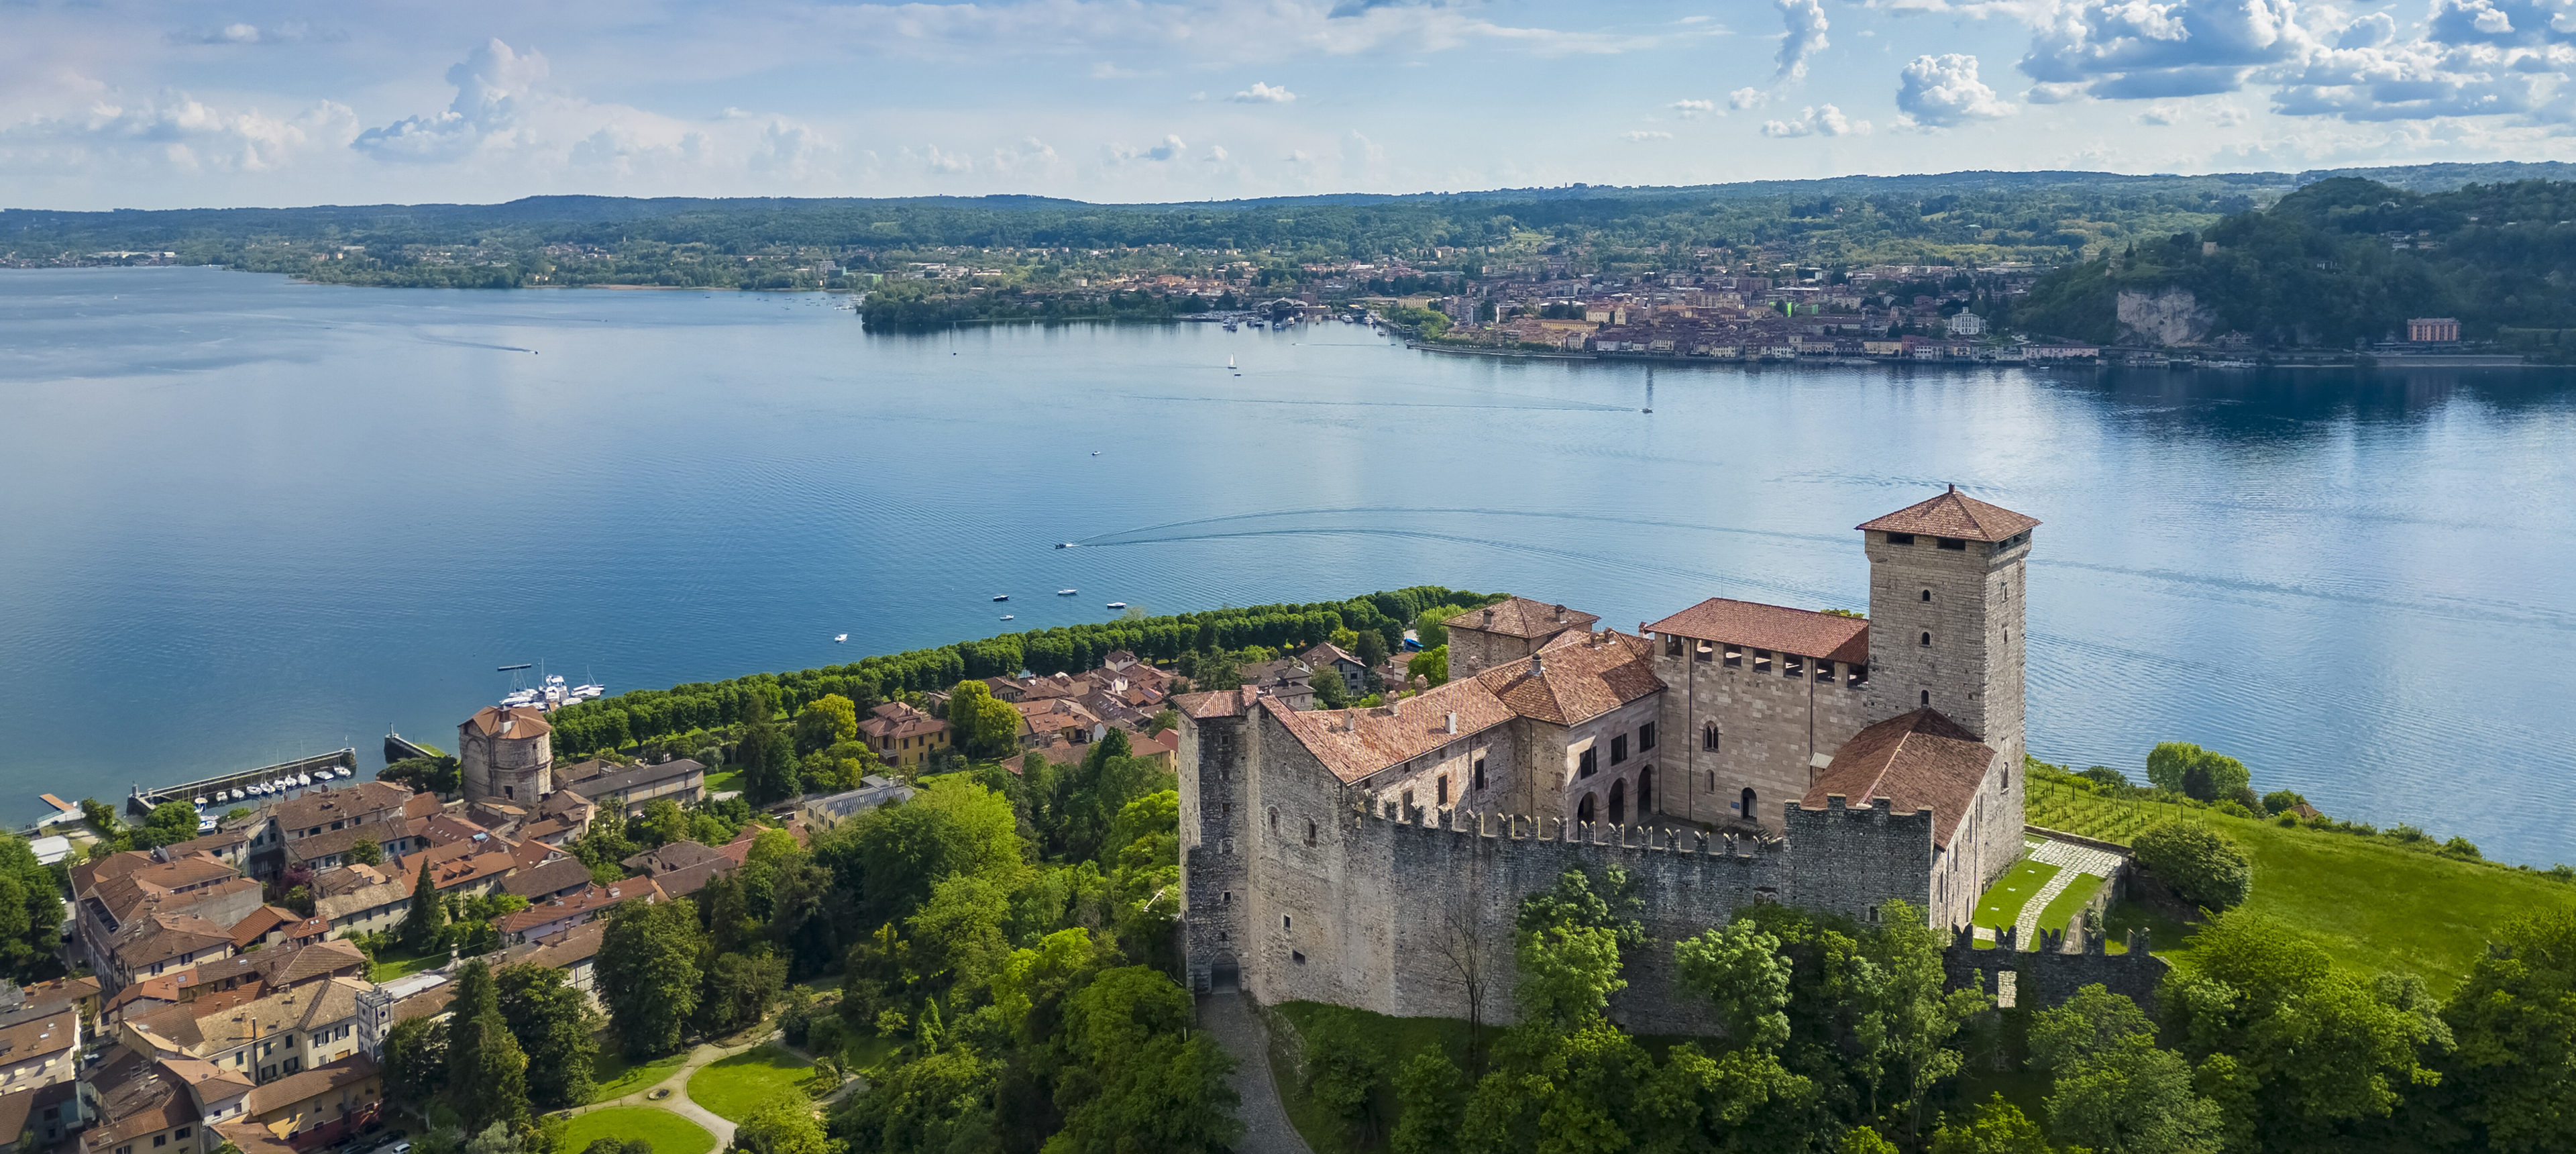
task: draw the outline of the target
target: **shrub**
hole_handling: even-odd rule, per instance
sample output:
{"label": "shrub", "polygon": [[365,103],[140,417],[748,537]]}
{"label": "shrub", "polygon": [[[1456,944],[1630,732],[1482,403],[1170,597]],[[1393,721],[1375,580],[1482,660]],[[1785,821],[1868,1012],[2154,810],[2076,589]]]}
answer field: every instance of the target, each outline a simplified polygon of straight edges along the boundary
{"label": "shrub", "polygon": [[2123,774],[2117,770],[2109,767],[2096,765],[2085,769],[2078,776],[2099,786],[2112,789],[2124,789],[2130,784]]}
{"label": "shrub", "polygon": [[2212,807],[2218,811],[2235,817],[2251,819],[2259,816],[2253,811],[2233,798],[2220,800]]}
{"label": "shrub", "polygon": [[2482,860],[2482,854],[2474,844],[2463,837],[2455,835],[2446,842],[2437,852],[2442,856],[2471,861]]}
{"label": "shrub", "polygon": [[2288,790],[2276,790],[2262,795],[2261,800],[2265,811],[2275,815],[2285,813],[2309,802],[2301,794]]}
{"label": "shrub", "polygon": [[2242,903],[2250,891],[2251,867],[2242,850],[2230,839],[2208,827],[2188,822],[2165,822],[2138,834],[2132,844],[2137,860],[2185,902],[2213,910],[2224,910]]}

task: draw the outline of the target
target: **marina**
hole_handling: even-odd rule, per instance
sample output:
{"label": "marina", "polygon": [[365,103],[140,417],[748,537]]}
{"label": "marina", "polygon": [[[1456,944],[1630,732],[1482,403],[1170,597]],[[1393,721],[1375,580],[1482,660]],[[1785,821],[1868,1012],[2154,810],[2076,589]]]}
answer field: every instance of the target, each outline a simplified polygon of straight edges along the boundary
{"label": "marina", "polygon": [[229,805],[266,797],[287,796],[306,788],[355,776],[357,749],[349,747],[295,760],[156,787],[132,785],[125,808],[135,815],[149,814],[155,807],[173,800],[188,801],[202,809]]}

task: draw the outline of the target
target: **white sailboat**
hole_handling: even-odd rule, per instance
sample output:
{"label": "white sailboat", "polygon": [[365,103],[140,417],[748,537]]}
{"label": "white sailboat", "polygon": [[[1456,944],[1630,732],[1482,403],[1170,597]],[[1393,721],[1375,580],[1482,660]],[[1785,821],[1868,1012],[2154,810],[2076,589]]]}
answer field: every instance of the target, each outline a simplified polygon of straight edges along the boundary
{"label": "white sailboat", "polygon": [[1232,370],[1236,368],[1236,358],[1230,354],[1228,358],[1227,369]]}

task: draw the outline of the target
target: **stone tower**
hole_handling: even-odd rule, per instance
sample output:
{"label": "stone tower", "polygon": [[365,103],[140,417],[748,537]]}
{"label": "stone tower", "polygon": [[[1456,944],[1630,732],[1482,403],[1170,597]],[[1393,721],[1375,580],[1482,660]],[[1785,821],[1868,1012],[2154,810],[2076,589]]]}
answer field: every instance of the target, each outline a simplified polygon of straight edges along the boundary
{"label": "stone tower", "polygon": [[536,707],[494,707],[484,708],[459,727],[460,785],[468,803],[487,800],[528,808],[553,789],[550,725]]}
{"label": "stone tower", "polygon": [[1960,494],[1954,485],[1944,494],[1860,525],[1871,567],[1868,720],[1873,723],[1929,705],[2000,752],[2005,766],[2018,768],[2024,756],[2025,565],[2037,520]]}
{"label": "stone tower", "polygon": [[1232,988],[1240,981],[1243,957],[1258,955],[1248,919],[1253,898],[1249,868],[1255,799],[1248,728],[1249,690],[1224,690],[1187,695],[1174,699],[1182,714],[1178,767],[1183,878],[1181,931],[1186,976],[1193,991]]}

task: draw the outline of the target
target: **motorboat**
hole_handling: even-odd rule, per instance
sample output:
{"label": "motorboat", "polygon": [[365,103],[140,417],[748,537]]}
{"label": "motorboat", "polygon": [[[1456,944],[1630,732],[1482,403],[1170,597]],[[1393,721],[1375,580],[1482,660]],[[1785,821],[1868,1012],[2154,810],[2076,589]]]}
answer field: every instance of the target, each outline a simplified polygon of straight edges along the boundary
{"label": "motorboat", "polygon": [[596,699],[604,694],[604,685],[593,683],[574,687],[571,693],[574,699],[579,700]]}
{"label": "motorboat", "polygon": [[1106,608],[1117,610],[1122,610],[1128,607],[1126,602],[1120,601],[1113,601],[1106,604]]}
{"label": "motorboat", "polygon": [[1062,596],[1071,596],[1078,593],[1078,589],[1072,588],[1065,588],[1057,591],[1057,595]]}
{"label": "motorboat", "polygon": [[1079,547],[1077,543],[1068,542],[1066,543],[1061,543],[1056,546],[1057,549],[1069,549]]}
{"label": "motorboat", "polygon": [[847,638],[847,633],[835,634],[833,639],[835,643],[845,643]]}
{"label": "motorboat", "polygon": [[999,620],[1004,621],[1015,620],[1015,615],[1009,614],[1004,614],[1000,616]]}
{"label": "motorboat", "polygon": [[300,787],[309,786],[314,782],[309,773],[299,773],[294,782]]}
{"label": "motorboat", "polygon": [[1094,457],[1101,455],[1101,451],[1095,450],[1091,451],[1090,455]]}
{"label": "motorboat", "polygon": [[1005,602],[1010,599],[1010,595],[1005,594],[991,596],[991,600],[995,602]]}
{"label": "motorboat", "polygon": [[209,803],[209,799],[201,796],[194,799],[192,804],[198,808],[205,808]]}

